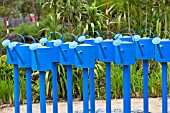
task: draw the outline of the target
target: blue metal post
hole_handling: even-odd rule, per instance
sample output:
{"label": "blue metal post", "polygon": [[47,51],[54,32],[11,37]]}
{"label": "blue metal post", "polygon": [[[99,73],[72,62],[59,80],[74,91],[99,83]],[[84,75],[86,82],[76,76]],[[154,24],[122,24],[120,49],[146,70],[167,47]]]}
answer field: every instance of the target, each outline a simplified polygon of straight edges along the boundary
{"label": "blue metal post", "polygon": [[73,104],[72,99],[72,66],[70,65],[68,65],[66,66],[67,70],[67,98],[68,104],[67,102],[68,106],[68,113],[73,113],[73,107],[72,102]]}
{"label": "blue metal post", "polygon": [[88,68],[83,68],[83,113],[89,113],[89,109],[88,98]]}
{"label": "blue metal post", "polygon": [[46,100],[45,87],[45,72],[44,71],[40,71],[40,76],[39,74],[40,80],[40,112],[42,113],[46,113]]}
{"label": "blue metal post", "polygon": [[168,99],[167,96],[168,92],[167,91],[167,62],[163,62],[162,65],[162,113],[168,113],[168,107],[167,109],[168,101],[167,103]]}
{"label": "blue metal post", "polygon": [[106,62],[106,113],[111,113],[111,83],[110,70],[110,62]]}
{"label": "blue metal post", "polygon": [[124,65],[123,68],[123,107],[124,113],[131,113],[131,96],[130,91],[131,93],[130,84],[130,65]]}
{"label": "blue metal post", "polygon": [[18,65],[14,65],[14,99],[15,109],[15,113],[20,113],[20,96],[19,93],[20,95],[19,81],[19,72]]}
{"label": "blue metal post", "polygon": [[32,113],[32,93],[31,80],[32,80],[31,75],[31,68],[26,68],[26,89],[27,103],[27,113]]}
{"label": "blue metal post", "polygon": [[94,77],[94,68],[90,68],[90,111],[91,113],[95,113],[95,90]]}
{"label": "blue metal post", "polygon": [[58,113],[58,91],[57,84],[58,86],[57,78],[58,74],[57,76],[57,64],[58,63],[54,62],[53,62],[52,66],[53,64],[52,75],[52,86],[53,100],[53,113]]}
{"label": "blue metal post", "polygon": [[144,106],[143,104],[144,108],[144,113],[148,113],[148,108],[149,110],[148,105],[148,60],[143,60],[143,78],[144,82],[143,80],[144,95]]}

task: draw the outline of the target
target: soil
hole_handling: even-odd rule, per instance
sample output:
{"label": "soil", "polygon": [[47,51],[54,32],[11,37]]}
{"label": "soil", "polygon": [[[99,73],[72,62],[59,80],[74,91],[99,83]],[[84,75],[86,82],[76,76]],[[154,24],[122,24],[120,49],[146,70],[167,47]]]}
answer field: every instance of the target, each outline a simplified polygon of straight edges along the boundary
{"label": "soil", "polygon": [[[162,98],[149,98],[149,111],[152,113],[161,113],[162,107]],[[141,98],[137,99],[139,98],[132,98],[131,101],[131,108],[132,110],[136,109],[140,109],[143,110],[143,99]],[[113,99],[112,102],[112,109],[122,109],[123,105],[123,99]],[[73,103],[73,111],[82,110],[83,110],[83,102],[81,101],[76,101],[74,102]],[[59,113],[67,113],[67,102],[59,102],[58,106],[59,108]],[[96,100],[96,110],[100,108],[103,110],[105,110],[106,106],[105,108],[105,100]],[[14,113],[14,107],[6,107],[1,109],[0,108],[0,113]],[[40,113],[40,108],[39,104],[33,104],[33,113]],[[46,109],[47,113],[52,113],[53,111],[52,107],[52,103],[48,103],[50,104],[46,104]],[[26,113],[26,105],[21,105],[20,108],[20,113]],[[169,109],[168,113],[170,113],[170,99],[169,97],[168,104],[168,111]]]}

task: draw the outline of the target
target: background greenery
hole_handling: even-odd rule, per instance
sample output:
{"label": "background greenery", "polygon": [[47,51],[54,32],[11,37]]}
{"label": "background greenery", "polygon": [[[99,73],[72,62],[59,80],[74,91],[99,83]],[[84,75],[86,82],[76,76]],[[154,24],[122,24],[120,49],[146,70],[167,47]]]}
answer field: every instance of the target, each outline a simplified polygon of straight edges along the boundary
{"label": "background greenery", "polygon": [[[36,38],[47,36],[48,33],[52,31],[57,31],[63,34],[68,34],[73,33],[77,35],[81,35],[84,31],[96,31],[100,32],[106,30],[110,30],[117,33],[123,28],[132,28],[137,32],[143,29],[148,29],[152,30],[155,34],[161,31],[170,31],[170,2],[167,0],[0,0],[0,17],[4,18],[7,16],[10,18],[26,18],[30,13],[34,13],[36,18],[39,18],[40,22],[40,26],[38,28],[35,23],[27,24],[24,22],[15,28],[10,28],[10,32],[19,33],[23,35],[30,35]],[[13,66],[6,64],[6,57],[4,54],[0,59],[0,99],[2,99],[4,103],[8,103],[13,104],[14,95],[13,94]],[[161,64],[153,61],[149,61],[149,95],[152,97],[157,97],[162,95],[161,92],[162,87]],[[136,61],[136,64],[131,66],[131,91],[132,97],[143,97],[143,82],[142,65],[142,61]],[[95,71],[95,79],[96,99],[105,99],[105,64],[96,60]],[[122,98],[122,67],[111,63],[112,93],[112,98]],[[66,80],[66,71],[63,65],[58,64],[58,98],[61,100],[66,100]],[[73,94],[74,98],[82,99],[82,70],[73,67]],[[32,84],[33,102],[37,102],[39,99],[39,81],[38,72],[32,72]],[[21,68],[20,75],[20,85],[21,103],[25,102],[26,95],[25,88],[25,70]],[[51,71],[47,71],[45,77],[46,75],[46,99],[52,99],[51,80]],[[109,26],[106,26],[105,7],[107,3],[109,6]],[[0,37],[6,37],[6,32],[4,24],[0,22]],[[162,39],[164,37],[169,38],[170,35],[166,33],[160,35]],[[0,54],[3,50],[1,44],[0,46]],[[141,35],[146,37],[147,33],[142,33]],[[67,36],[66,41],[70,40],[71,37]],[[0,42],[2,42],[3,38],[0,38]],[[169,85],[170,87],[170,80],[168,80]],[[95,36],[93,33],[89,35]],[[168,71],[168,77],[170,72]],[[51,38],[55,38],[54,36]]]}

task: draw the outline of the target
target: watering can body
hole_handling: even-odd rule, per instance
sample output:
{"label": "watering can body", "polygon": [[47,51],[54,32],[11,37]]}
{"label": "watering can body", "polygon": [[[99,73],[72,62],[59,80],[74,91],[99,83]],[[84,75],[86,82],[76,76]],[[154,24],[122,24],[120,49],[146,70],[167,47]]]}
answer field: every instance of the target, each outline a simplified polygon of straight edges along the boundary
{"label": "watering can body", "polygon": [[158,45],[155,45],[155,61],[158,62],[170,62],[170,57],[169,53],[170,49],[170,40],[163,40],[165,41],[161,41]]}
{"label": "watering can body", "polygon": [[36,50],[32,50],[31,53],[32,70],[37,71],[41,71],[52,70],[52,60],[53,62],[52,57],[53,53],[52,48],[44,46],[40,46],[42,47],[38,47]]}
{"label": "watering can body", "polygon": [[118,65],[131,65],[135,63],[135,51],[136,47],[134,46],[136,46],[134,42],[132,42],[122,41],[121,45],[115,47],[115,63]]}
{"label": "watering can body", "polygon": [[152,38],[142,38],[137,42],[136,43],[136,59],[145,60],[154,59],[154,44],[152,42]]}
{"label": "watering can body", "polygon": [[95,59],[99,59],[99,45],[93,41],[95,40],[91,38],[88,39],[84,40],[85,45],[86,44],[90,44],[94,46],[95,46],[95,51],[96,55],[95,53]]}
{"label": "watering can body", "polygon": [[18,56],[16,52],[17,50],[20,46],[21,44],[22,46],[21,42],[20,44],[17,44],[11,51],[9,47],[6,48],[7,60],[7,64],[18,64]]}
{"label": "watering can body", "polygon": [[46,46],[52,48],[52,52],[54,53],[52,56],[52,61],[55,62],[59,62],[60,61],[59,48],[54,46],[54,40],[52,40],[50,41],[45,43]]}
{"label": "watering can body", "polygon": [[115,60],[115,46],[113,44],[113,40],[105,40],[100,43],[101,44],[101,48],[99,50],[99,61],[104,62],[114,62]]}
{"label": "watering can body", "polygon": [[96,53],[95,48],[96,47],[89,44],[81,44],[77,46],[76,50],[78,54],[79,55],[75,55],[75,67],[80,68],[91,68],[95,67],[95,51]]}
{"label": "watering can body", "polygon": [[[18,50],[17,48],[19,54],[21,58],[20,60],[18,57],[18,66],[23,68],[27,68],[31,67],[31,50],[29,48],[30,44],[25,44],[21,45],[19,48],[18,46]],[[23,62],[21,60],[22,58]]]}
{"label": "watering can body", "polygon": [[[60,57],[60,64],[65,65],[74,65],[75,61],[74,52],[74,50],[69,48],[69,43],[71,42],[65,42],[67,43],[63,43],[60,45],[61,49],[59,52],[60,54],[59,53]],[[65,60],[64,58],[65,56]]]}

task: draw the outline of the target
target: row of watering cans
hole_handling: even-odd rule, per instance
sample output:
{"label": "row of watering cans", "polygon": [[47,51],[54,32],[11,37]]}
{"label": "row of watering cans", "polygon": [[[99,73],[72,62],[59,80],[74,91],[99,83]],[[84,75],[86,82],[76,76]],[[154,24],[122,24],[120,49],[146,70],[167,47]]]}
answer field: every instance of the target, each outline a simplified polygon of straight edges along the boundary
{"label": "row of watering cans", "polygon": [[[32,40],[32,44],[27,44],[24,37],[21,34],[18,42],[10,42],[11,37],[18,34],[12,35],[2,42],[2,45],[7,47],[7,64],[18,64],[18,66],[23,68],[27,68],[31,67],[35,71],[43,71],[52,69],[52,62],[59,62],[64,65],[74,65],[78,68],[91,68],[95,66],[95,58],[102,62],[114,62],[118,65],[130,65],[135,63],[135,59],[147,60],[151,59],[155,59],[156,62],[170,62],[170,55],[167,53],[170,49],[170,39],[162,39],[156,36],[149,30],[142,30],[142,32],[148,32],[152,33],[152,37],[142,37],[142,38],[138,35],[131,29],[133,33],[128,36],[122,36],[122,31],[126,29],[122,29],[118,34],[116,34],[110,31],[105,31],[101,33],[95,32],[99,35],[95,39],[90,36],[87,37],[86,33],[78,37],[73,34],[69,34],[75,37],[75,41],[71,42],[64,42],[63,35],[58,32],[52,32],[45,38],[40,39],[40,43],[36,43],[35,39],[33,37],[29,36]],[[113,35],[114,39],[107,39],[103,40],[102,34],[109,32]],[[53,40],[49,41],[48,39],[52,34],[59,35],[61,39]],[[22,44],[20,40],[24,40]],[[170,34],[169,32],[166,33]]]}

